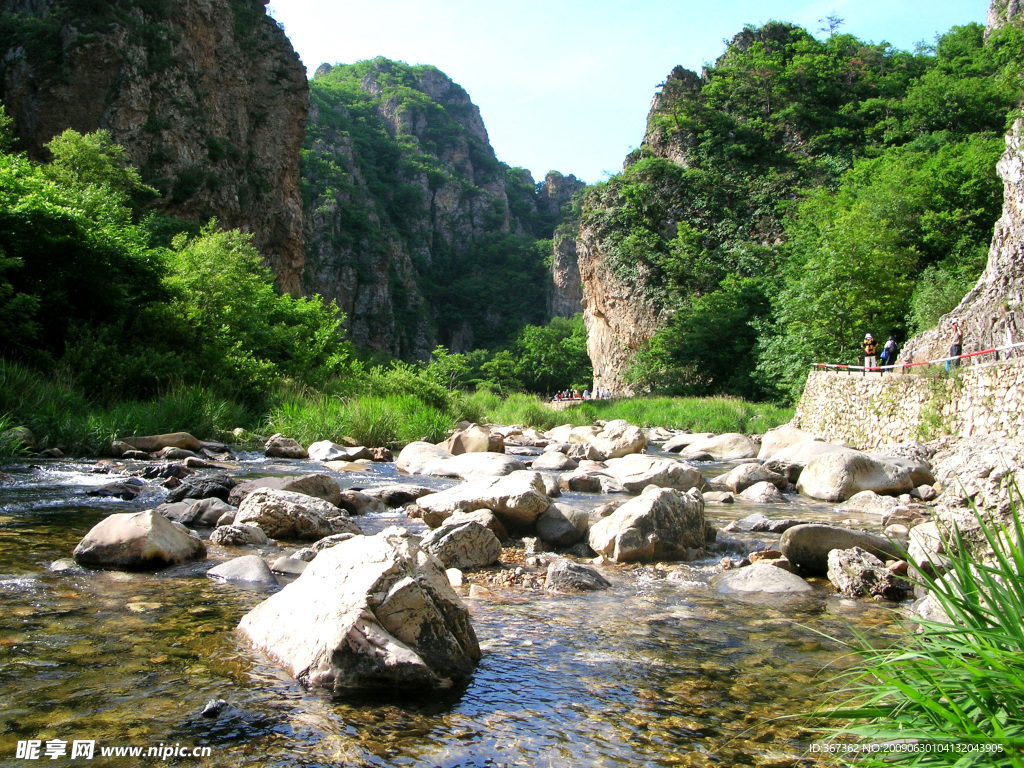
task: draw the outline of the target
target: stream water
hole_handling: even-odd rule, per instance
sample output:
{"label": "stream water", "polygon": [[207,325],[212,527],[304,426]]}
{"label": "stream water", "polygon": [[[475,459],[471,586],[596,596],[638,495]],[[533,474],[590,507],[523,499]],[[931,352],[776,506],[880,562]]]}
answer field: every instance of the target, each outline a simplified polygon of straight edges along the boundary
{"label": "stream water", "polygon": [[[891,607],[839,598],[822,582],[811,597],[745,600],[714,594],[706,585],[721,555],[687,565],[605,567],[613,589],[581,596],[550,596],[540,592],[498,591],[486,599],[466,599],[485,655],[466,688],[424,699],[334,701],[321,692],[305,690],[275,665],[245,646],[233,630],[243,614],[266,596],[205,577],[211,566],[243,552],[210,546],[207,561],[151,574],[111,572],[59,573],[48,570],[53,561],[66,557],[89,528],[108,514],[156,506],[164,492],[156,487],[133,502],[87,497],[84,490],[111,481],[86,462],[52,462],[8,467],[13,480],[0,486],[0,765],[143,765],[146,758],[103,757],[101,747],[210,747],[209,757],[180,756],[148,761],[174,765],[289,766],[784,766],[809,764],[807,750],[817,737],[798,716],[814,707],[847,657],[843,645],[825,637],[849,638],[853,628],[875,637],[897,632]],[[831,508],[792,498],[786,509],[731,505],[708,506],[707,515],[719,527],[753,512],[810,520],[837,520]],[[95,757],[33,760],[16,759],[19,741],[95,740]],[[254,454],[241,454],[239,475],[324,471],[306,462],[270,462]],[[337,476],[343,488],[402,481],[392,463]],[[359,521],[371,533],[391,524],[420,525],[397,513]],[[232,705],[215,720],[201,716],[205,703],[220,698]],[[569,494],[569,502],[592,508],[608,497]],[[444,488],[452,481],[415,477],[404,480]],[[778,538],[760,533],[756,538],[768,544]],[[708,475],[725,469],[711,464]]]}

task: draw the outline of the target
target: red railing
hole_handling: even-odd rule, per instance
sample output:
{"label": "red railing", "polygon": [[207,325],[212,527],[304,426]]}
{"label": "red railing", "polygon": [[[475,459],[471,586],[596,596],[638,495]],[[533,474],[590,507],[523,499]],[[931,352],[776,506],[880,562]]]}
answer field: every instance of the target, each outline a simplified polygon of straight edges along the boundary
{"label": "red railing", "polygon": [[949,362],[995,353],[999,359],[997,353],[1024,347],[1024,343],[1018,343],[964,354],[920,362],[868,367],[864,366],[827,363],[813,363],[812,367],[818,369],[844,371],[880,372],[890,370],[902,370],[916,367]]}

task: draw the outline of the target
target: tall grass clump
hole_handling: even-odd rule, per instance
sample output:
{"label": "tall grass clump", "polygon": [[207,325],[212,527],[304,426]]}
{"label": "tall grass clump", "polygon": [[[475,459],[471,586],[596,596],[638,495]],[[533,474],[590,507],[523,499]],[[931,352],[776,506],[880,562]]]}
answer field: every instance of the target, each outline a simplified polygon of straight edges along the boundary
{"label": "tall grass clump", "polygon": [[861,637],[856,648],[861,664],[842,676],[841,704],[819,714],[843,721],[832,737],[856,744],[835,744],[852,750],[837,753],[841,763],[862,766],[983,766],[995,768],[1024,765],[1024,579],[1024,530],[1017,514],[1022,510],[1019,489],[1015,489],[1010,523],[1001,526],[976,514],[990,552],[984,557],[966,543],[958,530],[953,532],[954,551],[947,574],[938,578],[922,577],[932,597],[951,622],[921,620],[918,633],[910,632],[894,647],[876,649]]}
{"label": "tall grass clump", "polygon": [[719,434],[732,432],[747,433],[761,433],[792,420],[793,409],[765,403],[752,403],[739,398],[719,396],[715,397],[641,397],[606,401],[602,400],[587,401],[564,411],[564,420],[578,425],[592,423],[596,420],[624,419],[630,423],[645,427],[659,426],[671,429],[686,429],[696,432],[713,432]]}
{"label": "tall grass clump", "polygon": [[503,398],[488,390],[482,390],[466,396],[461,413],[462,418],[471,421],[501,424],[516,424],[546,430],[567,422],[566,412],[554,410],[547,406],[547,402],[534,395],[515,393]]}
{"label": "tall grass clump", "polygon": [[6,414],[0,414],[0,465],[19,455],[23,452],[23,446],[22,442],[18,436],[7,432],[15,426]]}

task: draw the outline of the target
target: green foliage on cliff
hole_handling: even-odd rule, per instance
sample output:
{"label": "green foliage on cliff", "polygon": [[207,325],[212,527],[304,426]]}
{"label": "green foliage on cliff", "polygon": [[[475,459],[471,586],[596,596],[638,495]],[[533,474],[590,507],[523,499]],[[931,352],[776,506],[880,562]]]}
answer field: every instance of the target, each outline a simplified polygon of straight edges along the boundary
{"label": "green foliage on cliff", "polygon": [[986,43],[979,24],[954,28],[932,48],[909,53],[837,34],[820,41],[794,25],[773,22],[743,30],[701,78],[677,68],[664,85],[649,120],[646,143],[629,157],[626,170],[588,193],[582,222],[600,242],[605,262],[619,278],[638,287],[667,322],[636,359],[629,376],[641,387],[681,394],[729,393],[747,397],[790,396],[800,391],[807,365],[816,358],[849,361],[865,332],[902,336],[929,326],[956,301],[955,292],[978,277],[1001,201],[1001,186],[994,172],[1008,113],[1020,100],[1021,31],[1007,28]]}

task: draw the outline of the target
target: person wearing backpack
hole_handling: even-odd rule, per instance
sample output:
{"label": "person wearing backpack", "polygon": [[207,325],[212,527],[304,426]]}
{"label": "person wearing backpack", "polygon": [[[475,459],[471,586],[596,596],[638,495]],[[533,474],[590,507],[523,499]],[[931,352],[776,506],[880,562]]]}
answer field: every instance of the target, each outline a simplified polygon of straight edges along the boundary
{"label": "person wearing backpack", "polygon": [[898,347],[893,335],[890,335],[881,352],[881,362],[883,366],[890,365],[894,365],[898,356]]}

